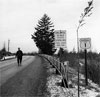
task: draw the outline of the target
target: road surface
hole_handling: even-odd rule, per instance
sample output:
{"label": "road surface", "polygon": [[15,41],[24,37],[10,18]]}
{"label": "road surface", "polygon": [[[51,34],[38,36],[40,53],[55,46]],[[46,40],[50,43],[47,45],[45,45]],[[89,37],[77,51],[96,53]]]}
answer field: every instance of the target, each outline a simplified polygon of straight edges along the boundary
{"label": "road surface", "polygon": [[45,97],[46,89],[46,83],[47,73],[46,66],[43,61],[40,57],[29,56],[25,56],[23,59],[22,66],[18,67],[16,60],[17,59],[8,60],[1,62],[0,63],[0,93],[1,97]]}
{"label": "road surface", "polygon": [[4,83],[11,77],[16,74],[16,73],[24,68],[26,68],[24,67],[30,64],[28,63],[34,60],[34,57],[24,56],[23,59],[22,67],[20,68],[18,67],[16,59],[9,60],[3,61],[0,62],[0,86]]}

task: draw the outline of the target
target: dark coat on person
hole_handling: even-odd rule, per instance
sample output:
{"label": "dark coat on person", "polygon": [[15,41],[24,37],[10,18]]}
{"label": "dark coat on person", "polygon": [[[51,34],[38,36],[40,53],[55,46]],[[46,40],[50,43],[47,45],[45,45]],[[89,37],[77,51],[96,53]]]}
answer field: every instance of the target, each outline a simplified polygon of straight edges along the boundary
{"label": "dark coat on person", "polygon": [[24,53],[20,50],[19,49],[16,53],[16,57],[18,58],[22,58],[23,54]]}

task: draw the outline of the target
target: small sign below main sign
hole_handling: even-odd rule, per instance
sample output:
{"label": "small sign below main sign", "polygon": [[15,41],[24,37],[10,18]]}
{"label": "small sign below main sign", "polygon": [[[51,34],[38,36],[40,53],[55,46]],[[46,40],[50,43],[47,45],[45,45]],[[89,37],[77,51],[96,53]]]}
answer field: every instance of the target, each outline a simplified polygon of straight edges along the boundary
{"label": "small sign below main sign", "polygon": [[80,38],[80,48],[85,49],[87,49],[91,48],[91,38]]}
{"label": "small sign below main sign", "polygon": [[69,61],[65,61],[64,64],[65,66],[69,65]]}

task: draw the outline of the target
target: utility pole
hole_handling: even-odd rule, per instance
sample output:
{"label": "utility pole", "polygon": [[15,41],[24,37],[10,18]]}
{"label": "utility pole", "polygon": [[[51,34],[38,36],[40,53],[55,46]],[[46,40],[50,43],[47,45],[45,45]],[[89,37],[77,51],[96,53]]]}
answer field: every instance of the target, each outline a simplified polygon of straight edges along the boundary
{"label": "utility pole", "polygon": [[9,51],[10,47],[9,49],[10,41],[8,38],[8,53]]}
{"label": "utility pole", "polygon": [[80,67],[79,62],[79,37],[78,30],[79,32],[80,23],[77,29],[77,52],[78,64],[78,69],[77,67],[78,71],[77,69],[78,75],[78,97],[80,97],[80,89],[79,91],[80,86],[79,82],[80,78],[79,76],[80,72],[79,71]]}
{"label": "utility pole", "polygon": [[5,42],[4,43],[4,49],[6,49]]}

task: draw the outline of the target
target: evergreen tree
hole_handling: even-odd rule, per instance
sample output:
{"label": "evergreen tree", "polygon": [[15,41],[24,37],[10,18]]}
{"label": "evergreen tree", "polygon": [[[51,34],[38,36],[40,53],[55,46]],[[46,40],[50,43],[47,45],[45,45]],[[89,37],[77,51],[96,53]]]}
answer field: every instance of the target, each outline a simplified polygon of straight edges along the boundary
{"label": "evergreen tree", "polygon": [[5,44],[4,42],[4,46],[0,51],[0,59],[4,56],[6,55],[6,51]]}
{"label": "evergreen tree", "polygon": [[32,36],[32,38],[35,42],[37,47],[38,47],[41,52],[41,53],[46,54],[52,55],[55,51],[54,46],[54,31],[53,27],[54,27],[52,22],[50,21],[50,17],[48,17],[45,13],[44,15],[38,22],[37,27],[35,27],[35,31],[36,30]]}

